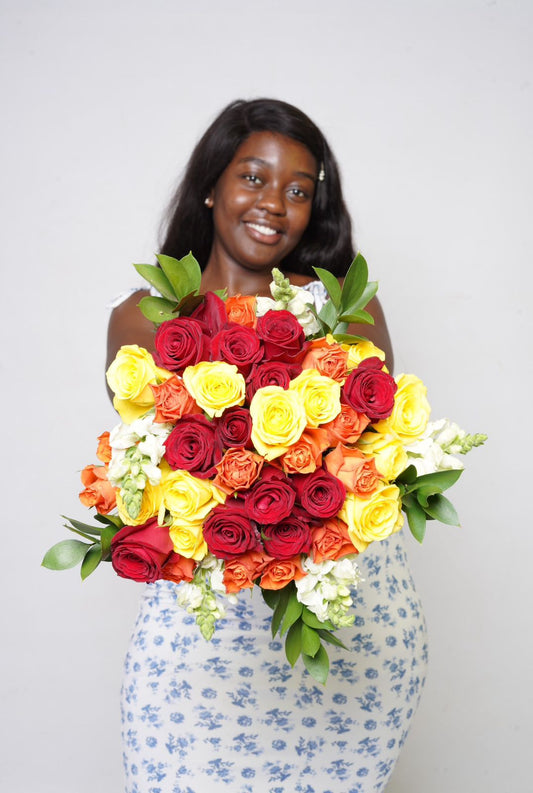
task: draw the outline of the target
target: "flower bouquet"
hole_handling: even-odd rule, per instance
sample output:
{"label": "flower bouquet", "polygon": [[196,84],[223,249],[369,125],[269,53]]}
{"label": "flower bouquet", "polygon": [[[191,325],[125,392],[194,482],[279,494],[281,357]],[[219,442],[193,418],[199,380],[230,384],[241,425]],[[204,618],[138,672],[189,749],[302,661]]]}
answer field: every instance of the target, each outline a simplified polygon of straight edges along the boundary
{"label": "flower bouquet", "polygon": [[368,340],[348,333],[349,323],[373,323],[365,307],[378,288],[369,282],[366,261],[358,254],[341,286],[329,272],[315,268],[330,297],[318,312],[310,292],[292,285],[275,269],[270,298],[200,294],[201,269],[191,253],[179,261],[160,254],[158,266],[136,265],[136,269],[162,296],[141,298],[140,309],[157,326],[154,355],[136,345],[121,346],[106,375],[122,423],[99,437],[97,456],[101,464],[87,466],[82,472],[81,503],[96,510],[97,527],[69,518],[67,528],[82,538],[59,541],[44,555],[44,566],[61,570],[80,564],[84,579],[103,561],[110,561],[117,575],[145,583],[163,579],[177,583],[177,601],[193,614],[205,639],[211,639],[217,620],[224,615],[224,600],[256,586],[272,610],[272,634],[284,635],[287,660],[294,666],[299,656],[314,679],[325,683],[330,665],[324,644],[343,645],[333,631],[354,623],[351,594],[360,579],[356,558],[373,542],[383,540],[401,529],[405,514],[415,539],[423,541],[427,519],[457,525],[457,512],[442,493],[458,480],[463,466],[455,455],[482,443],[486,436],[469,436],[447,420],[431,424],[425,386],[415,375],[390,376],[382,352]]}

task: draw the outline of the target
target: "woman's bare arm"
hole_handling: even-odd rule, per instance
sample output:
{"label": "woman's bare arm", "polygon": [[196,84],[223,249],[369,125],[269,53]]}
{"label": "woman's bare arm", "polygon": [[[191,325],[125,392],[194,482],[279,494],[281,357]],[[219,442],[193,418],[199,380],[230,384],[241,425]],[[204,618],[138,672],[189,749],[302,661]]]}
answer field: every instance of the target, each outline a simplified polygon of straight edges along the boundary
{"label": "woman's bare arm", "polygon": [[[150,353],[154,351],[154,345],[155,329],[153,324],[144,317],[138,306],[142,297],[149,295],[148,290],[140,290],[135,292],[112,311],[108,325],[106,370],[114,359],[119,348],[123,345],[136,344],[147,349]],[[111,399],[113,394],[108,389]]]}

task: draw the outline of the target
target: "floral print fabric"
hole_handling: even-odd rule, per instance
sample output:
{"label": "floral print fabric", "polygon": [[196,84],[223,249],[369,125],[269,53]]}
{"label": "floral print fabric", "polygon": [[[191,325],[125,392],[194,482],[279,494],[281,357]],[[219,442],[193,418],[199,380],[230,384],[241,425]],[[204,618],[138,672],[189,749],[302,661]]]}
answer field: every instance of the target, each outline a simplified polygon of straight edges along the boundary
{"label": "floral print fabric", "polygon": [[300,659],[293,670],[286,661],[282,643],[270,635],[270,612],[258,590],[240,593],[237,606],[230,605],[211,642],[205,642],[192,618],[176,604],[176,586],[164,581],[146,586],[126,662],[122,695],[124,760],[127,793],[203,793],[208,790],[236,793],[366,793],[383,791],[406,736],[424,683],[427,654],[425,623],[406,560],[403,531],[383,542],[376,542],[358,559],[363,579],[355,595],[355,625],[337,633],[352,652],[328,644],[331,674],[323,687],[307,674]]}

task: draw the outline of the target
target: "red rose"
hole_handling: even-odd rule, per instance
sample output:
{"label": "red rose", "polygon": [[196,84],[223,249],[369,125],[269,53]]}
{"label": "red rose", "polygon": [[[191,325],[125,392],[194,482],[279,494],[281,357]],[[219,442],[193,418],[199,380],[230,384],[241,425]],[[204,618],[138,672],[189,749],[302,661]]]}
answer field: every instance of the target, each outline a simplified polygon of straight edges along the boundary
{"label": "red rose", "polygon": [[382,370],[383,362],[375,356],[362,361],[357,368],[348,377],[342,389],[342,399],[358,413],[364,413],[372,422],[387,418],[391,415],[394,405],[394,398],[397,388],[396,383],[392,376]]}
{"label": "red rose", "polygon": [[191,313],[190,318],[194,319],[200,322],[206,334],[211,337],[218,333],[227,322],[227,315],[224,301],[213,292],[207,292],[204,297],[204,301]]}
{"label": "red rose", "polygon": [[251,518],[261,524],[272,524],[277,523],[290,515],[295,504],[296,496],[295,490],[287,476],[282,472],[271,467],[264,467],[260,479],[245,495],[245,503],[247,511]]}
{"label": "red rose", "polygon": [[289,364],[277,361],[265,362],[258,365],[254,365],[247,377],[246,394],[249,403],[258,389],[266,386],[273,385],[279,386],[286,390],[289,386],[290,380],[298,376],[302,370],[301,364]]}
{"label": "red rose", "polygon": [[302,475],[296,475],[291,479],[295,484],[297,492],[301,505],[311,516],[319,518],[330,518],[336,516],[342,507],[346,498],[346,490],[342,482],[326,470],[321,468],[310,474]]}
{"label": "red rose", "polygon": [[290,363],[302,359],[308,346],[303,329],[293,314],[285,310],[271,310],[257,320],[257,334],[263,341],[265,352],[265,361],[282,361]]}
{"label": "red rose", "polygon": [[163,322],[158,329],[155,336],[155,346],[154,359],[159,366],[181,374],[186,367],[197,363],[208,358],[209,354],[209,341],[204,333],[202,325],[195,320],[187,317],[176,317],[178,318]]}
{"label": "red rose", "polygon": [[225,559],[230,559],[253,550],[262,551],[259,533],[255,525],[248,516],[247,511],[243,503],[235,499],[228,503],[216,506],[212,511],[205,522],[203,528],[204,538],[210,551],[218,558]]}
{"label": "red rose", "polygon": [[298,516],[293,515],[283,520],[275,525],[266,526],[263,531],[263,540],[265,549],[268,555],[276,559],[285,560],[291,558],[300,553],[309,553],[312,543],[312,535],[308,524]]}
{"label": "red rose", "polygon": [[227,326],[221,330],[211,339],[211,360],[221,360],[236,365],[243,376],[247,376],[253,364],[259,362],[263,357],[264,351],[260,340],[254,330],[237,324]]}
{"label": "red rose", "polygon": [[158,525],[156,517],[139,526],[125,526],[114,535],[111,544],[111,559],[113,568],[119,576],[141,582],[154,582],[162,577],[161,572],[163,567],[173,550],[173,546],[167,527]]}
{"label": "red rose", "polygon": [[222,459],[222,452],[220,448],[215,442],[215,425],[202,415],[190,415],[180,419],[165,442],[165,458],[172,469],[180,469],[185,470],[202,479],[208,478],[216,473],[215,466]]}
{"label": "red rose", "polygon": [[234,407],[226,410],[219,419],[215,422],[215,439],[220,449],[233,448],[253,448],[251,442],[252,421],[251,416],[248,410],[240,407]]}

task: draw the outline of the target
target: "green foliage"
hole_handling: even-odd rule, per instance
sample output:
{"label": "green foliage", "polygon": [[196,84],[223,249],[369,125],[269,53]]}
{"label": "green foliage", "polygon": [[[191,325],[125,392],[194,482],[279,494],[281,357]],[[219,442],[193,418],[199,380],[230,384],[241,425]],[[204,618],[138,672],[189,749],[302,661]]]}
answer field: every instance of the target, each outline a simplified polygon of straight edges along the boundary
{"label": "green foliage", "polygon": [[90,546],[80,540],[70,539],[58,542],[47,551],[42,561],[42,566],[52,570],[63,570],[71,568],[75,566],[81,562]]}
{"label": "green foliage", "polygon": [[280,590],[275,591],[267,590],[261,590],[264,600],[274,611],[272,618],[271,627],[273,637],[279,632],[282,637],[286,632],[285,645],[285,652],[288,661],[293,667],[301,655],[306,667],[315,680],[321,683],[325,683],[328,675],[329,667],[329,659],[322,641],[349,650],[332,632],[334,628],[333,624],[328,621],[322,622],[309,608],[298,601],[296,585],[292,582]]}
{"label": "green foliage", "polygon": [[304,664],[306,668],[314,679],[323,684],[325,684],[329,673],[329,658],[327,653],[322,644],[317,652],[314,656],[303,654],[302,656]]}
{"label": "green foliage", "polygon": [[362,255],[358,254],[352,263],[344,280],[342,287],[337,280],[330,272],[320,268],[314,268],[315,272],[328,291],[329,297],[319,313],[318,318],[321,329],[318,335],[333,334],[337,341],[352,343],[365,340],[365,337],[346,333],[349,323],[366,324],[373,324],[374,320],[370,314],[363,309],[377,292],[378,285],[374,282],[368,282],[368,266]]}
{"label": "green foliage", "polygon": [[43,566],[53,570],[62,570],[71,568],[81,563],[80,573],[83,581],[93,572],[101,561],[109,561],[111,557],[111,543],[114,536],[124,525],[119,516],[95,514],[95,519],[104,526],[93,526],[74,519],[63,516],[68,523],[63,524],[69,531],[82,537],[89,542],[72,539],[60,541],[47,551],[42,562]]}
{"label": "green foliage", "polygon": [[157,325],[172,319],[181,314],[190,314],[203,298],[199,294],[201,283],[201,269],[195,257],[190,253],[178,260],[172,257],[161,254],[157,256],[160,267],[146,264],[135,264],[134,266],[138,273],[160,293],[163,297],[151,296],[143,297],[139,303],[139,307],[146,318]]}
{"label": "green foliage", "polygon": [[443,491],[451,487],[460,477],[462,470],[450,469],[423,475],[417,476],[415,467],[411,465],[396,479],[396,483],[399,487],[402,499],[402,508],[406,515],[410,531],[418,542],[422,543],[426,530],[427,520],[436,520],[449,525],[460,525],[456,510],[448,499],[442,495]]}

